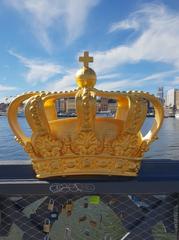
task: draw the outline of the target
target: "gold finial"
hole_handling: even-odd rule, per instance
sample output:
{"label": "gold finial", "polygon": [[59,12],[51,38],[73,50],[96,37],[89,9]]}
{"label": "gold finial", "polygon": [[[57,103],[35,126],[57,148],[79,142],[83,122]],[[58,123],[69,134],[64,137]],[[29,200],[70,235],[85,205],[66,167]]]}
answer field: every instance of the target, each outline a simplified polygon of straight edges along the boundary
{"label": "gold finial", "polygon": [[89,56],[89,52],[88,51],[84,51],[84,55],[79,57],[79,61],[84,63],[84,67],[88,68],[88,66],[89,62],[93,62],[93,57],[91,57]]}
{"label": "gold finial", "polygon": [[76,81],[78,86],[81,87],[94,87],[94,86],[96,83],[96,75],[93,69],[89,68],[88,64],[90,63],[88,62],[93,62],[93,57],[89,56],[89,52],[88,51],[84,51],[84,55],[79,57],[79,61],[84,63],[84,67],[77,71],[76,76]]}

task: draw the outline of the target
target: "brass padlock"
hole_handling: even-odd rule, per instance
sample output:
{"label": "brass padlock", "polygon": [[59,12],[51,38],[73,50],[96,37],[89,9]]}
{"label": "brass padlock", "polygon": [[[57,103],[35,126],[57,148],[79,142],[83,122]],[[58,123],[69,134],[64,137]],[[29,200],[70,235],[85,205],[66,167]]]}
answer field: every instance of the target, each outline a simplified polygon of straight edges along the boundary
{"label": "brass padlock", "polygon": [[71,199],[67,201],[65,208],[67,216],[71,216],[72,212],[73,206],[72,200]]}
{"label": "brass padlock", "polygon": [[62,204],[61,207],[61,212],[62,214],[65,213],[65,205]]}
{"label": "brass padlock", "polygon": [[51,221],[55,221],[58,220],[59,214],[59,209],[56,207],[54,207],[53,211],[50,212],[50,219]]}
{"label": "brass padlock", "polygon": [[53,211],[54,205],[54,200],[52,199],[49,200],[48,209],[49,211]]}
{"label": "brass padlock", "polygon": [[51,232],[50,231],[51,224],[50,219],[46,218],[44,222],[43,228],[43,232],[47,233]]}

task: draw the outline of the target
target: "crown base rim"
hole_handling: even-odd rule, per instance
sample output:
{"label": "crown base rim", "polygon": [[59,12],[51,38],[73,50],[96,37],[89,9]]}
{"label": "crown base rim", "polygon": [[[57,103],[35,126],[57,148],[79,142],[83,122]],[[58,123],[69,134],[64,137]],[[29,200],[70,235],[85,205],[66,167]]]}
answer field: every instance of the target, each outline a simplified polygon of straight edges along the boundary
{"label": "crown base rim", "polygon": [[[60,163],[61,159],[47,159],[49,160],[41,159],[34,159],[32,160],[33,168],[36,174],[36,177],[40,179],[47,178],[56,177],[85,176],[125,176],[137,176],[141,165],[142,158],[138,157],[139,158],[133,157],[135,158],[127,157],[114,157],[114,159],[110,158],[106,158],[105,160],[109,161],[108,163],[104,162],[104,166],[102,161],[101,164],[103,165],[99,166],[100,162],[96,163],[95,162],[93,157],[91,157],[91,160],[93,160],[90,165],[84,166],[83,163],[83,157],[80,161],[80,164],[76,165],[71,165],[67,166],[68,162],[72,158],[67,158],[60,167],[59,165],[59,161]],[[72,159],[75,161],[75,158]],[[103,158],[98,158],[101,159]]]}
{"label": "crown base rim", "polygon": [[69,173],[65,173],[49,174],[37,174],[36,177],[40,179],[48,178],[59,177],[59,178],[61,177],[65,178],[63,177],[71,177],[73,176],[78,177],[82,177],[89,176],[87,177],[94,176],[92,177],[99,176],[103,176],[110,177],[112,176],[121,177],[119,176],[124,177],[136,177],[138,174],[138,172],[134,173],[135,172],[119,173],[111,173],[107,172],[101,173],[88,172],[90,173],[84,172],[75,172],[77,173],[71,172],[72,173],[67,172]]}

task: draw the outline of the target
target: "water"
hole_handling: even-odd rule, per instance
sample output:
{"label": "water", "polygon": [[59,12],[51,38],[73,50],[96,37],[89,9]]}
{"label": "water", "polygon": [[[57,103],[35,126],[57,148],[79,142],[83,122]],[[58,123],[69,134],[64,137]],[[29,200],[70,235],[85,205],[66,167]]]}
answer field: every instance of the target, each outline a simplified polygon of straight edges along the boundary
{"label": "water", "polygon": [[[23,159],[24,160],[29,159],[28,155],[24,152],[23,148],[15,141],[14,136],[10,128],[6,117],[0,116],[0,160],[19,160]],[[23,130],[25,130],[27,134],[30,134],[30,130],[25,119],[26,118],[18,118],[19,122]]]}
{"label": "water", "polygon": [[[145,158],[156,159],[168,159],[179,160],[179,119],[171,118],[166,118],[164,121],[162,128],[160,131],[159,136],[159,140],[155,141],[150,147],[150,151],[145,154]],[[14,140],[13,135],[7,121],[6,117],[1,116],[0,119],[0,160],[16,160],[27,159],[29,158],[27,154],[23,151],[22,147]],[[25,118],[19,118],[20,125],[22,126],[22,130],[23,128],[29,136],[30,134],[30,130],[25,120]],[[153,120],[153,118],[147,118],[143,128],[145,133],[146,132],[148,128],[149,129]]]}
{"label": "water", "polygon": [[[146,153],[145,154],[145,158],[156,159],[166,159],[179,160],[179,119],[171,118],[165,118],[161,129],[158,136],[159,138],[157,141],[153,142],[153,143],[150,147],[150,151]],[[152,118],[148,118],[145,123],[144,125],[144,129],[149,126],[151,126]]]}

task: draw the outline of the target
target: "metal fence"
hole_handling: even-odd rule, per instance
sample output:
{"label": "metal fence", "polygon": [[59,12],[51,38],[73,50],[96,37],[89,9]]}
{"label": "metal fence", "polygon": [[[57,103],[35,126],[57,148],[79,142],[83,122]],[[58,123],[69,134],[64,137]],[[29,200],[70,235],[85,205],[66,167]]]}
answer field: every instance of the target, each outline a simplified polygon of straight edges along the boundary
{"label": "metal fence", "polygon": [[173,240],[179,239],[178,228],[179,224],[178,203],[179,197],[178,193],[158,195],[160,194],[112,194],[90,195],[85,195],[74,191],[51,195],[39,195],[35,194],[23,195],[1,195],[0,200],[0,240]]}

